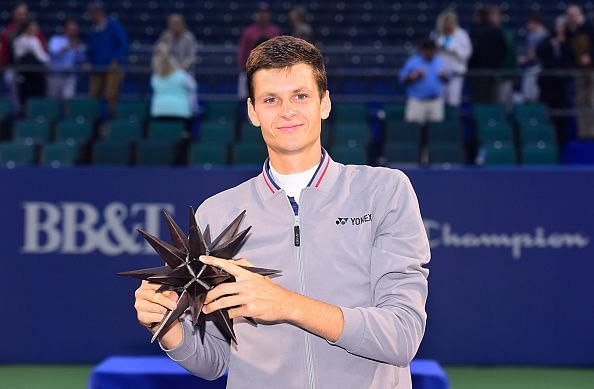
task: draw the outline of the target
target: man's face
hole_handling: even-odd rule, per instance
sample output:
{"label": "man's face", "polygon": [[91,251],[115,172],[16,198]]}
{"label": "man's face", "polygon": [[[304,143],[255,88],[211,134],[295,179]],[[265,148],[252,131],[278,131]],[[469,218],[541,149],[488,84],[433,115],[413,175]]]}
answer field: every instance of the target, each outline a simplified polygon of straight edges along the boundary
{"label": "man's face", "polygon": [[21,23],[28,18],[28,9],[27,5],[23,4],[22,4],[17,7],[14,10],[13,14],[13,18],[14,22],[19,23]]}
{"label": "man's face", "polygon": [[578,26],[582,24],[583,20],[583,16],[582,12],[580,8],[576,6],[569,6],[566,11],[567,19],[570,25],[574,26]]}
{"label": "man's face", "polygon": [[68,22],[65,26],[64,32],[66,36],[71,37],[76,37],[78,33],[78,26],[76,22],[70,21],[72,22]]}
{"label": "man's face", "polygon": [[423,48],[421,51],[422,55],[425,60],[430,61],[435,57],[436,51],[435,49],[431,48]]}
{"label": "man's face", "polygon": [[254,102],[248,101],[248,114],[252,124],[261,127],[262,134],[265,142],[270,151],[282,155],[296,154],[320,144],[321,120],[327,118],[330,112],[331,104],[328,91],[324,93],[321,99],[311,66],[306,64],[298,64],[285,69],[260,69],[253,76],[252,82],[254,93]]}

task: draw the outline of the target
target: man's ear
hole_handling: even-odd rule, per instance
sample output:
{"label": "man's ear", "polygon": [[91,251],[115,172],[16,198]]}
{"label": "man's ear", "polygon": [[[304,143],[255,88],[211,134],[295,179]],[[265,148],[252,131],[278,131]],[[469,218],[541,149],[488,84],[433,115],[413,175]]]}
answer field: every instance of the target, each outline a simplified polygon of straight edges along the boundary
{"label": "man's ear", "polygon": [[255,113],[255,108],[251,98],[246,99],[247,105],[248,116],[250,120],[251,123],[256,127],[260,127],[260,122],[258,118],[256,111]]}
{"label": "man's ear", "polygon": [[330,95],[328,90],[326,90],[323,95],[321,101],[321,117],[323,120],[328,119],[329,116],[331,111],[331,104]]}

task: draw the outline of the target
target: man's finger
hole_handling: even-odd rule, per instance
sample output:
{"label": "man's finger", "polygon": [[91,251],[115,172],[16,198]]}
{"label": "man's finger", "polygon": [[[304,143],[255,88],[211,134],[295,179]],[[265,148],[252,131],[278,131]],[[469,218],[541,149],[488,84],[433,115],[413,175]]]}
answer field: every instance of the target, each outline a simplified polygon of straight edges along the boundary
{"label": "man's finger", "polygon": [[240,266],[254,267],[254,265],[246,259],[244,258],[239,258],[241,259],[233,260],[233,263]]}
{"label": "man's finger", "polygon": [[210,256],[200,256],[199,259],[202,262],[208,265],[214,266],[220,269],[225,271],[235,277],[238,277],[243,275],[252,274],[247,270],[243,269],[231,261],[224,259],[214,257]]}
{"label": "man's finger", "polygon": [[217,299],[225,295],[237,294],[241,292],[241,287],[236,281],[231,283],[224,283],[220,284],[208,292],[204,304],[208,304]]}
{"label": "man's finger", "polygon": [[241,306],[245,301],[245,296],[233,295],[229,296],[223,297],[206,305],[204,305],[203,310],[204,313],[208,314],[220,309],[228,308],[237,306]]}

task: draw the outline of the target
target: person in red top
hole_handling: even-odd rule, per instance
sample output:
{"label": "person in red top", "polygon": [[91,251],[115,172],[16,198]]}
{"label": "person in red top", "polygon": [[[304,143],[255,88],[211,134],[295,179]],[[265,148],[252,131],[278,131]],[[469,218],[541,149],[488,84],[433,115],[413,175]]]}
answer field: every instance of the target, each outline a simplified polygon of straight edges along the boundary
{"label": "person in red top", "polygon": [[[5,67],[4,78],[6,84],[11,94],[11,98],[14,112],[20,112],[20,105],[17,85],[15,79],[15,71],[11,67],[15,62],[13,47],[13,42],[19,32],[21,25],[29,18],[28,5],[24,2],[17,2],[12,9],[12,21],[4,29],[0,34],[0,66]],[[42,45],[43,49],[47,51],[46,41],[41,31],[37,30],[36,35]]]}
{"label": "person in red top", "polygon": [[240,72],[238,82],[238,96],[240,100],[244,100],[248,97],[246,70],[246,62],[251,50],[263,42],[271,38],[281,35],[280,28],[271,23],[271,16],[268,3],[261,2],[254,16],[254,23],[244,28],[241,34],[240,38],[238,56],[238,64]]}

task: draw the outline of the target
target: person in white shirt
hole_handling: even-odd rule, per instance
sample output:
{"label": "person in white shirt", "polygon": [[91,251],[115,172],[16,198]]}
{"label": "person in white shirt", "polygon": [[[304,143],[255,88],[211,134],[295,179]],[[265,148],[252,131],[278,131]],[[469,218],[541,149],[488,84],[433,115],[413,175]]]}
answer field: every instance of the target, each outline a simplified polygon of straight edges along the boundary
{"label": "person in white shirt", "polygon": [[445,101],[448,105],[456,107],[460,105],[462,97],[462,91],[464,80],[464,75],[467,71],[467,64],[472,52],[472,43],[466,31],[458,26],[458,15],[453,10],[445,10],[437,17],[437,44],[439,51],[438,55],[442,58],[445,64],[452,73],[449,81],[444,90],[444,95]]}
{"label": "person in white shirt", "polygon": [[13,42],[13,52],[16,65],[21,66],[22,70],[18,72],[17,79],[21,106],[24,106],[27,100],[31,97],[38,97],[45,96],[46,84],[45,66],[49,60],[49,56],[38,37],[39,26],[35,21],[29,20],[22,23],[17,36]]}

